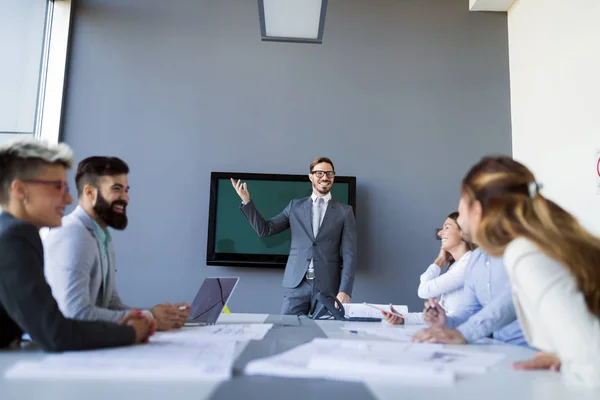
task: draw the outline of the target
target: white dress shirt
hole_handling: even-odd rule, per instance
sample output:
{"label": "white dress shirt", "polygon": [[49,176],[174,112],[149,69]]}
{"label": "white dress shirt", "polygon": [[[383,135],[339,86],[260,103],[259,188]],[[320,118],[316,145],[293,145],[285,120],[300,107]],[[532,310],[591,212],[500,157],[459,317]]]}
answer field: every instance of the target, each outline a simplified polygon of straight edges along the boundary
{"label": "white dress shirt", "polygon": [[[418,296],[423,299],[436,298],[440,298],[440,304],[446,311],[448,315],[452,315],[461,306],[465,271],[469,261],[472,251],[467,251],[461,258],[452,265],[446,273],[440,275],[442,269],[435,264],[431,264],[425,272],[420,276],[420,284],[418,290]],[[404,314],[404,325],[413,325],[424,324],[423,316],[421,312]]]}
{"label": "white dress shirt", "polygon": [[464,282],[465,271],[469,261],[472,251],[467,251],[464,255],[451,266],[446,273],[440,275],[442,269],[435,264],[431,264],[425,272],[420,276],[420,284],[418,290],[418,296],[423,299],[435,298],[439,298],[441,306],[445,309],[447,314],[452,314],[460,307]]}
{"label": "white dress shirt", "polygon": [[583,295],[577,288],[577,283],[567,269],[559,262],[542,253],[532,242],[524,238],[519,238],[512,241],[505,250],[504,259],[511,284],[514,304],[521,327],[530,345],[546,352],[555,353],[561,360],[561,373],[566,382],[593,387],[600,388],[600,322],[597,316],[590,312]]}

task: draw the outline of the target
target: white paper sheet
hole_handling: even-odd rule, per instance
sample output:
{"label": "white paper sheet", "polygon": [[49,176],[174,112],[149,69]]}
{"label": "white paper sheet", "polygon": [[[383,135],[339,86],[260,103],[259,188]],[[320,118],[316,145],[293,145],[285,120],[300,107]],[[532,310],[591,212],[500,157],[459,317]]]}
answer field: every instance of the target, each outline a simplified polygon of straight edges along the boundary
{"label": "white paper sheet", "polygon": [[[383,318],[380,310],[370,307],[362,303],[347,303],[343,305],[346,317],[362,317],[379,318]],[[407,306],[401,305],[393,305],[396,311],[402,314],[404,313],[408,313],[408,309]],[[379,304],[372,304],[385,309],[389,309],[389,305]]]}
{"label": "white paper sheet", "polygon": [[392,379],[396,382],[415,385],[442,386],[451,385],[454,381],[455,373],[440,366],[400,364],[391,367],[365,368],[360,365],[355,365],[351,367],[332,364],[325,366],[323,362],[314,363],[322,357],[333,356],[342,353],[349,352],[368,359],[373,351],[372,343],[384,344],[389,343],[387,351],[401,353],[412,347],[419,347],[424,351],[434,352],[439,349],[438,345],[418,344],[403,344],[391,342],[382,342],[324,339],[315,339],[310,342],[278,355],[252,361],[246,366],[245,373],[249,375],[261,375],[291,377],[319,378],[348,381],[361,381],[365,382],[386,381]]}
{"label": "white paper sheet", "polygon": [[381,373],[387,370],[392,371],[397,369],[425,367],[441,368],[464,374],[481,374],[504,358],[503,354],[431,347],[418,344],[403,344],[392,342],[368,341],[344,341],[339,346],[333,347],[329,351],[314,355],[311,359],[308,368],[314,370],[326,371],[334,367],[343,370],[363,369],[372,373]]}
{"label": "white paper sheet", "polygon": [[230,377],[236,346],[234,341],[207,341],[200,343],[162,341],[141,345],[93,351],[70,352],[48,356],[36,362],[19,362],[5,372],[6,379],[88,379],[159,380],[222,380]]}
{"label": "white paper sheet", "polygon": [[415,334],[426,326],[412,325],[393,325],[383,322],[380,324],[354,323],[345,323],[341,329],[350,331],[361,332],[391,340],[402,342],[411,342]]}
{"label": "white paper sheet", "polygon": [[240,341],[259,340],[263,339],[270,329],[272,328],[273,324],[217,324],[217,325],[190,327],[185,327],[180,330],[176,330],[158,333],[152,340],[157,341],[167,340],[177,342],[202,342],[208,340],[231,340]]}

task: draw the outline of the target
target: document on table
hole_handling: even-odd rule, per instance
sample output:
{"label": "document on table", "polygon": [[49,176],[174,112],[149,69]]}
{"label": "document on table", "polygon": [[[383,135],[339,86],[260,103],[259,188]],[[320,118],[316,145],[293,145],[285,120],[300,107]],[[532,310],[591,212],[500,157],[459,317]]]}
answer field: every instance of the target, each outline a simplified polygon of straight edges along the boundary
{"label": "document on table", "polygon": [[168,381],[191,380],[222,380],[230,378],[235,352],[235,341],[210,341],[191,343],[164,340],[141,345],[99,350],[71,352],[47,356],[38,361],[19,362],[5,372],[6,379],[82,379],[163,380]]}
{"label": "document on table", "polygon": [[388,353],[401,355],[413,347],[420,347],[422,351],[431,353],[440,349],[439,345],[417,344],[404,344],[392,342],[363,341],[328,339],[315,339],[310,342],[278,355],[252,361],[245,367],[245,373],[249,375],[261,375],[291,377],[308,377],[347,381],[358,381],[369,382],[393,380],[397,382],[414,385],[441,386],[451,385],[455,378],[455,372],[438,365],[413,365],[409,363],[390,365],[370,363],[368,368],[350,359],[350,365],[341,366],[335,362],[329,363],[330,360],[334,360],[338,354],[350,353],[355,354],[360,358],[369,360],[373,356],[376,360],[380,359],[378,344],[384,344]]}
{"label": "document on table", "polygon": [[366,333],[371,335],[378,336],[383,338],[401,342],[411,342],[415,334],[425,327],[424,326],[414,325],[393,325],[385,323],[377,324],[365,324],[367,323],[357,324],[346,323],[341,328],[342,330],[346,330]]}
{"label": "document on table", "polygon": [[329,351],[314,355],[311,359],[308,368],[312,370],[326,371],[336,367],[339,371],[360,369],[379,374],[385,371],[403,370],[403,368],[438,368],[464,374],[481,374],[486,372],[488,368],[496,364],[504,358],[503,354],[465,350],[459,350],[444,348],[434,348],[417,344],[403,344],[392,342],[366,341],[345,341],[338,346],[332,347]]}
{"label": "document on table", "polygon": [[273,324],[218,324],[214,325],[193,327],[185,327],[180,330],[176,330],[158,333],[153,339],[155,341],[161,341],[165,339],[170,341],[181,342],[202,342],[208,340],[229,340],[240,341],[259,340],[263,339],[270,329],[272,328]]}
{"label": "document on table", "polygon": [[[346,317],[362,317],[379,318],[383,318],[381,311],[375,308],[368,306],[363,303],[345,303],[343,305]],[[403,305],[393,305],[396,311],[401,314],[408,313],[408,307]],[[389,305],[379,304],[372,304],[375,306],[385,309],[389,309]]]}

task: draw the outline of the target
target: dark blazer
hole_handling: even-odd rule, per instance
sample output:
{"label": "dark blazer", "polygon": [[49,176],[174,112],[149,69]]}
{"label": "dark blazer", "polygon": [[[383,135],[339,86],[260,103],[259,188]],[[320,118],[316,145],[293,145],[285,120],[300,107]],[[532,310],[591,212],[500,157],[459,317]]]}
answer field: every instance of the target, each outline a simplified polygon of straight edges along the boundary
{"label": "dark blazer", "polygon": [[[240,209],[260,237],[274,235],[291,228],[291,248],[283,279],[283,286],[287,288],[294,288],[301,284],[312,258],[314,264],[315,278],[319,290],[329,292],[336,296],[338,292],[345,292],[351,296],[357,263],[357,246],[356,225],[352,207],[333,199],[329,201],[321,226],[315,238],[313,234],[311,213],[312,209],[312,197],[292,200],[286,208],[278,215],[267,221],[263,218],[255,207],[252,200]],[[342,249],[343,261],[339,256]]]}
{"label": "dark blazer", "polygon": [[52,296],[51,289],[44,277],[44,262],[42,242],[35,226],[17,219],[3,211],[0,215],[0,348],[4,348],[27,332],[35,342],[39,343],[44,350],[53,352],[72,350],[80,350],[133,344],[135,340],[135,330],[131,327],[104,322],[88,321],[81,321],[65,318],[59,309],[56,301]]}

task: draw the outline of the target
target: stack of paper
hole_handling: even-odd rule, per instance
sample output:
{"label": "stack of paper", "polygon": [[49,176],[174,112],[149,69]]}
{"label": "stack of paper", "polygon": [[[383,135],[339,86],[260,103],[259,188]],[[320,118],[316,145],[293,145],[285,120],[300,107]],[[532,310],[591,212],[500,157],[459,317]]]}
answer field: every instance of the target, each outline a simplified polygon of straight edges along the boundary
{"label": "stack of paper", "polygon": [[91,351],[71,352],[48,356],[36,362],[19,362],[6,371],[5,378],[26,379],[119,379],[130,380],[134,379],[153,380],[220,380],[230,378],[235,352],[235,341],[207,341],[200,343],[161,341],[142,345]]}
{"label": "stack of paper", "polygon": [[341,345],[312,357],[308,367],[313,370],[324,371],[335,365],[339,370],[360,368],[378,374],[391,369],[414,368],[423,367],[440,368],[462,374],[481,374],[504,358],[503,354],[465,350],[448,349],[419,344],[402,344],[381,342],[343,341]]}
{"label": "stack of paper", "polygon": [[[345,303],[343,305],[345,312],[345,317],[360,317],[379,318],[383,318],[380,310],[369,306],[363,303]],[[407,306],[399,305],[393,305],[394,309],[401,314],[409,313]],[[388,310],[390,305],[377,304],[373,304],[373,305],[382,309]]]}
{"label": "stack of paper", "polygon": [[[394,343],[327,339],[314,339],[313,341],[278,355],[253,361],[246,366],[245,373],[251,375],[261,375],[291,377],[320,378],[336,380],[373,382],[374,381],[388,381],[392,379],[396,382],[403,382],[407,384],[450,385],[455,381],[455,371],[433,364],[427,364],[415,365],[411,363],[385,363],[379,355],[378,344],[387,344],[386,353],[397,354],[399,358],[412,347],[422,347],[421,351],[430,352],[443,349],[442,345],[432,345],[426,344],[418,345]],[[347,364],[342,366],[340,361],[336,361],[338,355],[347,353],[356,355],[361,361],[356,362],[343,356],[343,362]],[[375,362],[366,367],[362,360],[369,359],[373,354]]]}
{"label": "stack of paper", "polygon": [[213,380],[226,379],[230,377],[236,349],[236,342],[262,339],[271,328],[273,324],[225,324],[208,326],[184,328],[180,330],[158,333],[148,344],[118,348],[91,351],[73,352],[48,356],[37,362],[21,362],[16,364],[6,372],[6,378],[90,379],[110,379]]}
{"label": "stack of paper", "polygon": [[452,385],[457,374],[483,373],[502,359],[505,355],[494,353],[447,349],[438,344],[420,344],[391,342],[326,339],[314,339],[313,341],[278,355],[250,362],[244,371],[250,375],[262,375],[292,377],[306,377],[368,382],[392,380],[409,384],[426,385]]}
{"label": "stack of paper", "polygon": [[411,325],[407,326],[397,325],[391,325],[386,323],[378,324],[370,324],[362,323],[364,324],[353,323],[355,324],[346,323],[341,329],[350,331],[361,332],[391,340],[402,342],[411,342],[415,334],[425,327],[423,326]]}
{"label": "stack of paper", "polygon": [[179,330],[158,333],[152,340],[156,342],[165,340],[179,342],[203,342],[207,340],[227,340],[240,341],[259,340],[263,339],[270,329],[272,328],[273,324],[219,324],[215,325],[194,327],[186,327]]}

